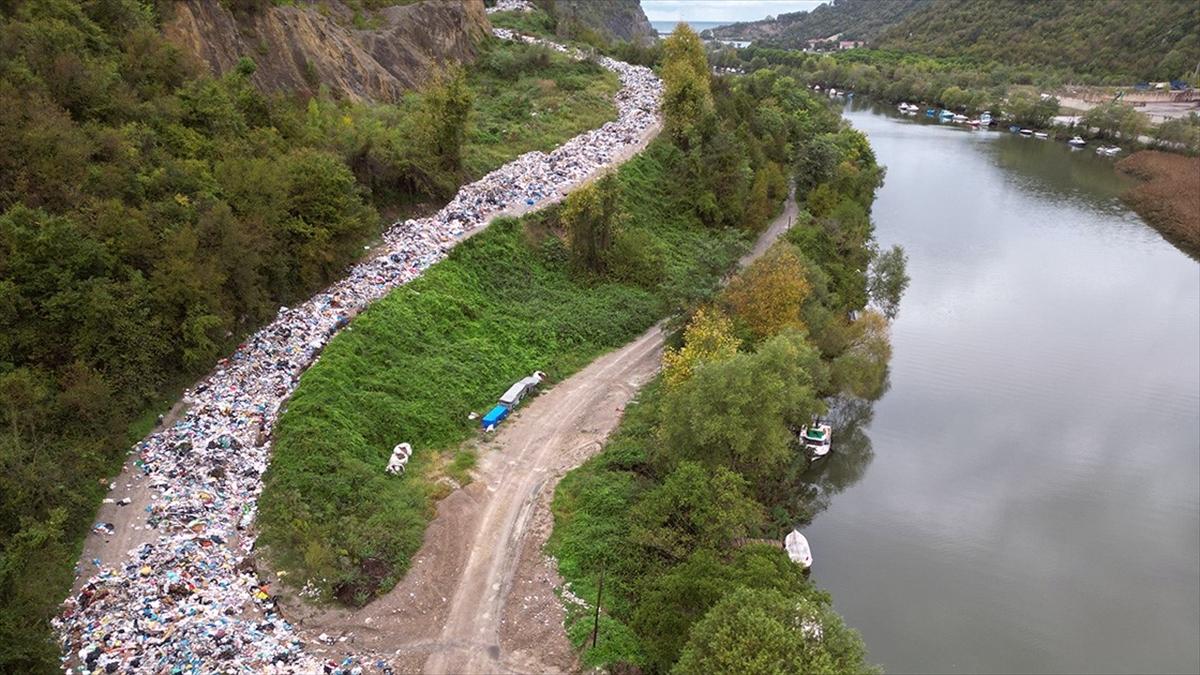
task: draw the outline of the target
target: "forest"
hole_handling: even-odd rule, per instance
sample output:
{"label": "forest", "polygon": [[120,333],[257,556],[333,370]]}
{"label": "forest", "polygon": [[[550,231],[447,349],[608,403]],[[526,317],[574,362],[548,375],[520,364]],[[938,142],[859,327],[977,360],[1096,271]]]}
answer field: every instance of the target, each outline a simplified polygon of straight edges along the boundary
{"label": "forest", "polygon": [[795,225],[767,254],[683,314],[682,327],[664,356],[661,376],[643,391],[601,453],[565,477],[554,497],[555,528],[547,547],[567,583],[568,634],[583,653],[584,666],[657,673],[768,672],[873,672],[860,637],[830,607],[831,602],[778,547],[770,545],[820,508],[807,458],[794,434],[836,399],[866,403],[885,391],[890,353],[888,326],[907,283],[903,250],[877,251],[869,211],[884,174],[864,136],[845,125],[833,109],[792,79],[765,68],[735,83],[709,79],[707,69],[687,65],[694,57],[687,29],[678,29],[664,47],[667,129],[682,152],[699,153],[712,141],[703,118],[734,116],[751,127],[781,127],[803,210]]}
{"label": "forest", "polygon": [[1065,70],[1098,84],[1132,84],[1139,81],[1165,81],[1190,76],[1200,61],[1200,6],[1190,0],[1096,0],[1085,3],[1063,0],[1024,2],[1020,0],[933,0],[886,31],[871,46],[938,57],[960,56],[980,63],[997,62],[1003,64]]}
{"label": "forest", "polygon": [[371,244],[390,217],[419,211],[446,198],[461,183],[531,149],[545,150],[612,117],[616,78],[593,63],[571,61],[540,48],[489,42],[475,66],[448,69],[425,88],[394,104],[351,103],[330,98],[265,95],[247,83],[256,65],[249,57],[223,78],[210,76],[159,35],[169,4],[127,0],[0,2],[0,222],[0,559],[0,672],[52,670],[58,660],[45,623],[66,594],[83,535],[130,446],[150,430],[183,389],[282,306],[309,295],[337,276]]}
{"label": "forest", "polygon": [[736,24],[713,31],[718,37],[753,37],[756,46],[789,49],[805,48],[807,40],[841,34],[844,39],[867,40],[867,47],[909,55],[949,59],[987,71],[1005,70],[1050,73],[1061,83],[1131,85],[1140,81],[1162,81],[1195,78],[1200,56],[1200,5],[1189,0],[1098,0],[1086,3],[1064,0],[1025,2],[1021,0],[841,0],[808,12],[780,15],[775,21]]}

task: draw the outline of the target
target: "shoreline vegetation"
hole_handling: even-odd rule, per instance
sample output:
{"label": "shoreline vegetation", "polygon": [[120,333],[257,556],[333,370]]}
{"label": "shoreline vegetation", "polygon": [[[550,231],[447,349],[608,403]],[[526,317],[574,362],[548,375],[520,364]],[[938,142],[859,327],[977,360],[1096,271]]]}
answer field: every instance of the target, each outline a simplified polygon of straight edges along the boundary
{"label": "shoreline vegetation", "polygon": [[7,143],[0,165],[0,405],[4,413],[0,455],[0,671],[27,672],[57,668],[59,654],[47,625],[72,583],[72,568],[110,482],[127,458],[127,450],[168,406],[163,398],[191,383],[282,306],[322,288],[361,256],[391,219],[380,216],[423,210],[451,195],[458,185],[532,149],[546,150],[615,116],[616,78],[592,62],[576,62],[543,48],[487,39],[475,64],[446,70],[427,87],[390,104],[263,94],[248,82],[256,64],[248,57],[226,76],[213,77],[195,68],[160,33],[160,15],[134,2],[86,3],[50,0],[16,5],[0,19],[0,52],[9,69],[0,69],[0,133]]}
{"label": "shoreline vegetation", "polygon": [[[766,254],[685,315],[684,327],[664,356],[662,374],[641,391],[600,453],[564,477],[553,498],[554,529],[546,548],[563,576],[568,636],[581,651],[584,667],[655,673],[768,672],[874,673],[861,638],[831,609],[831,601],[779,547],[747,540],[777,541],[822,508],[807,459],[794,434],[838,396],[867,405],[887,388],[888,318],[894,315],[907,282],[903,250],[877,251],[869,210],[884,175],[864,135],[847,126],[830,104],[793,79],[765,69],[743,78],[710,78],[706,68],[688,66],[700,48],[689,28],[681,27],[664,43],[667,128],[676,144],[701,152],[718,141],[705,132],[709,107],[744,109],[749,126],[772,125],[786,130],[788,162],[803,209],[794,226]],[[723,94],[709,103],[710,86]]]}
{"label": "shoreline vegetation", "polygon": [[1125,192],[1121,199],[1166,237],[1194,258],[1200,258],[1200,157],[1188,157],[1156,151],[1139,151],[1115,164],[1118,170],[1137,179],[1141,182]]}

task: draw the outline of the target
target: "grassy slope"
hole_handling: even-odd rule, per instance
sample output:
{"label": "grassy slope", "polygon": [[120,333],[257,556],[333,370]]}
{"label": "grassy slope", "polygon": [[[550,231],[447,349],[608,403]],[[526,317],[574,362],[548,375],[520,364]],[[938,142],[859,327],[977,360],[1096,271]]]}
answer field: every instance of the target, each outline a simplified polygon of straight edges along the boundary
{"label": "grassy slope", "polygon": [[[552,381],[566,377],[600,353],[620,345],[652,325],[686,289],[711,286],[743,247],[738,235],[707,232],[668,191],[670,148],[659,142],[619,170],[629,228],[650,232],[662,243],[667,262],[667,282],[649,290],[618,282],[586,283],[571,272],[559,240],[544,230],[554,215],[534,215],[520,222],[502,221],[456,248],[449,258],[370,308],[328,346],[320,361],[307,372],[278,427],[273,460],[260,505],[261,537],[276,565],[298,583],[311,579],[343,600],[359,601],[394,584],[418,547],[436,495],[431,480],[438,462],[434,451],[451,448],[474,433],[477,424],[466,419],[470,411],[484,412],[508,384],[535,369],[546,370]],[[402,481],[386,476],[382,469],[393,444],[410,441],[416,450],[410,473]]]}
{"label": "grassy slope", "polygon": [[[616,112],[612,99],[620,86],[616,75],[593,64],[575,62],[555,53],[550,67],[531,74],[524,74],[515,81],[505,80],[482,68],[474,69],[470,74],[470,86],[475,95],[471,126],[464,154],[464,163],[471,176],[482,176],[516,156],[534,150],[549,151],[565,140],[615,118]],[[509,43],[498,43],[491,50],[513,51],[517,48]]]}

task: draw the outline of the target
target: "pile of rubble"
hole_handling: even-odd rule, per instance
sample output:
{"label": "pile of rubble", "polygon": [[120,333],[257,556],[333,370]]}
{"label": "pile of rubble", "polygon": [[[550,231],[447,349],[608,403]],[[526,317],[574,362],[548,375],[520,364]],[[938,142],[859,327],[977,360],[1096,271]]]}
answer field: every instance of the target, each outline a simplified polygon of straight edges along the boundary
{"label": "pile of rubble", "polygon": [[494,6],[486,8],[486,13],[490,14],[498,12],[514,11],[523,12],[536,10],[536,8],[532,3],[527,0],[498,0]]}
{"label": "pile of rubble", "polygon": [[[296,387],[301,373],[317,359],[328,340],[364,307],[438,262],[467,232],[484,226],[501,211],[538,206],[604,169],[656,124],[662,85],[649,69],[602,58],[600,64],[617,73],[623,85],[616,98],[618,120],[574,138],[550,153],[529,152],[464,188],[436,215],[395,224],[384,235],[387,250],[352,267],[345,278],[296,308],[282,307],[272,322],[251,336],[184,397],[190,408],[184,420],[137,443],[138,463],[152,489],[145,519],[158,532],[157,540],[130,551],[122,566],[98,568],[77,596],[68,599],[54,625],[62,641],[64,668],[77,673],[179,673],[224,672],[289,673],[347,673],[390,670],[385,663],[364,663],[349,655],[331,662],[307,651],[292,626],[277,613],[270,582],[258,578],[251,558],[256,538],[252,526],[271,447],[270,432],[284,403]],[[541,43],[579,58],[575,50],[497,29],[500,38]]]}

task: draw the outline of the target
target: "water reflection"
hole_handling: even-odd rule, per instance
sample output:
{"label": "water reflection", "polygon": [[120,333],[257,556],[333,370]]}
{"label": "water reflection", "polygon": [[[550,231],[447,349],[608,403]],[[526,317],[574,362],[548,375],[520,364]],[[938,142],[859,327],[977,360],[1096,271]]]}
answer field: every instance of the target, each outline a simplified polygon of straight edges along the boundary
{"label": "water reflection", "polygon": [[805,532],[813,546],[816,583],[830,590],[838,610],[863,634],[873,659],[892,672],[1200,672],[1200,328],[1200,268],[1118,203],[1119,181],[1103,161],[1053,142],[961,130],[862,112],[847,115],[868,137],[889,174],[873,211],[879,243],[904,245],[913,281],[893,329],[892,390],[869,409],[869,435],[873,448],[846,466],[813,467],[816,481],[798,506],[811,503]]}
{"label": "water reflection", "polygon": [[[826,457],[813,461],[802,451],[797,452],[792,463],[781,475],[779,481],[770,487],[772,526],[783,532],[807,526],[816,515],[828,508],[833,497],[861,480],[874,457],[874,451],[867,429],[873,418],[873,402],[851,397],[837,397],[829,401],[828,419],[833,429],[832,449]],[[884,392],[890,386],[885,383]]]}

